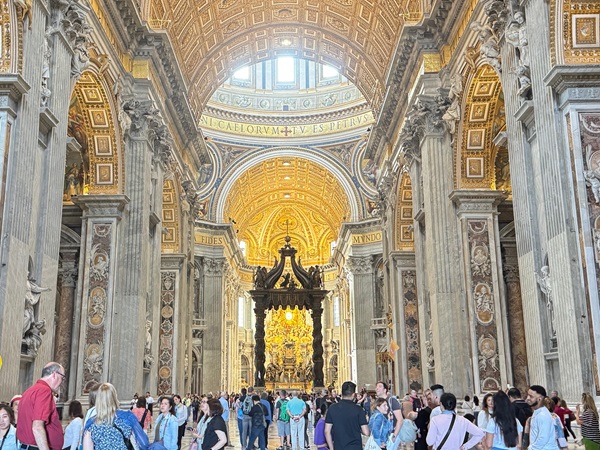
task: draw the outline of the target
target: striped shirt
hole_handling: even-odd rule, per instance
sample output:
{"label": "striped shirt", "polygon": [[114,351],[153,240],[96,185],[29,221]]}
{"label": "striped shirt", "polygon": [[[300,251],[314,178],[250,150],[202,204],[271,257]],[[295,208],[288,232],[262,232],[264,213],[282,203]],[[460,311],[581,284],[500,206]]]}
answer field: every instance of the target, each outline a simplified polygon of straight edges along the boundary
{"label": "striped shirt", "polygon": [[590,410],[585,410],[581,416],[581,432],[583,437],[590,440],[600,443],[600,429],[598,417]]}

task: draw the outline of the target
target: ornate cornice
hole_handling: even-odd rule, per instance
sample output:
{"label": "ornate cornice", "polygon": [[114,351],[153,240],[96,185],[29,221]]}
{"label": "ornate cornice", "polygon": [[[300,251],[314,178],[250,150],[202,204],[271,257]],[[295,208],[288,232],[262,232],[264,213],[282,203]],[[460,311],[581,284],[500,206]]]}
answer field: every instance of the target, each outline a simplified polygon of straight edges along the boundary
{"label": "ornate cornice", "polygon": [[122,215],[122,211],[129,202],[129,198],[124,195],[86,195],[82,196],[73,196],[72,201],[83,210],[83,218],[115,218],[120,219]]}
{"label": "ornate cornice", "polygon": [[296,111],[295,114],[286,116],[282,114],[277,115],[266,113],[264,115],[258,114],[245,113],[238,111],[227,110],[208,105],[204,109],[204,114],[217,118],[221,118],[240,122],[258,124],[283,125],[291,125],[314,124],[348,117],[352,117],[361,113],[368,112],[370,109],[368,103],[364,102],[350,107],[324,113],[320,113],[304,114],[300,111]]}
{"label": "ornate cornice", "polygon": [[444,43],[449,33],[448,29],[456,22],[456,14],[449,14],[453,7],[455,11],[459,10],[463,2],[454,2],[450,0],[442,0],[437,3],[437,8],[432,12],[430,17],[425,23],[415,26],[406,26],[399,41],[387,85],[387,93],[377,122],[371,135],[366,152],[366,157],[375,158],[383,139],[388,140],[395,127],[394,123],[401,119],[401,115],[397,112],[406,110],[407,99],[405,85],[406,78],[411,74],[420,52],[415,49],[417,42],[421,49],[439,50]]}
{"label": "ornate cornice", "polygon": [[497,207],[508,195],[505,191],[485,190],[456,190],[451,193],[449,197],[455,204],[457,208],[457,212],[459,216],[466,213],[481,213],[486,215],[496,213],[497,211]]}
{"label": "ornate cornice", "polygon": [[116,34],[121,37],[121,47],[131,49],[132,56],[151,57],[157,68],[162,69],[159,75],[164,81],[163,86],[170,87],[166,93],[165,102],[173,106],[178,120],[173,121],[184,141],[184,148],[190,151],[192,158],[200,162],[208,162],[209,158],[201,133],[197,126],[197,122],[188,102],[188,88],[176,60],[174,49],[164,33],[151,31],[146,24],[142,23],[133,0],[106,1],[106,9],[113,23]]}

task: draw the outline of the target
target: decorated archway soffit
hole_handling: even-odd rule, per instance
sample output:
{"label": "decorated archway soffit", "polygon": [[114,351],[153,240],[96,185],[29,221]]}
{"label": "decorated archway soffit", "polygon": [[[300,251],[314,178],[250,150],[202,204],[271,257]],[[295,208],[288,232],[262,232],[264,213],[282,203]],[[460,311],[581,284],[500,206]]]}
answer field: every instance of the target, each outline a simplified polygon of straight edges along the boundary
{"label": "decorated archway soffit", "polygon": [[337,68],[358,87],[375,111],[379,109],[384,93],[385,77],[407,14],[420,15],[420,3],[413,0],[384,0],[377,2],[366,0],[335,0],[326,2],[315,0],[292,0],[283,4],[276,0],[249,0],[242,2],[231,0],[200,0],[152,0],[148,21],[152,27],[166,29],[173,43],[183,72],[191,85],[190,102],[197,118],[212,94],[231,74],[236,68],[285,54],[329,64]]}
{"label": "decorated archway soffit", "polygon": [[414,224],[413,213],[413,209],[412,186],[410,177],[407,173],[403,173],[398,188],[398,193],[396,213],[396,221],[395,234],[396,250],[407,251],[414,251],[414,235],[413,228]]}
{"label": "decorated archway soffit", "polygon": [[495,180],[496,174],[494,160],[496,153],[494,139],[505,126],[505,119],[503,107],[501,83],[494,69],[488,65],[483,65],[477,69],[470,81],[466,96],[459,147],[458,186],[465,188],[495,188]]}
{"label": "decorated archway soffit", "polygon": [[76,84],[69,108],[68,131],[69,136],[77,143],[77,150],[68,152],[66,162],[64,200],[69,201],[72,195],[92,194],[112,194],[119,193],[123,182],[120,166],[120,147],[110,101],[105,87],[98,75],[90,71],[85,71]]}
{"label": "decorated archway soffit", "polygon": [[249,168],[238,177],[227,194],[224,210],[224,218],[233,223],[239,239],[247,242],[247,257],[250,264],[271,264],[288,231],[305,264],[322,264],[328,261],[331,241],[335,240],[341,223],[350,219],[350,204],[344,188],[335,176],[323,166],[311,161],[297,157],[279,157],[260,162]]}

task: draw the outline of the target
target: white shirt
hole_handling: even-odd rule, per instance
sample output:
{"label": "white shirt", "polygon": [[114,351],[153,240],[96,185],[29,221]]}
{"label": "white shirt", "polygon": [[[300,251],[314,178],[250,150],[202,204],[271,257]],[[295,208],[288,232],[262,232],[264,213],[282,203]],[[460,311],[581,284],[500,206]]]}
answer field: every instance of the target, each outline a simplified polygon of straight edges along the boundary
{"label": "white shirt", "polygon": [[64,441],[63,448],[69,447],[73,450],[76,450],[78,447],[83,426],[83,421],[80,417],[76,417],[68,424],[65,430],[64,435]]}
{"label": "white shirt", "polygon": [[180,426],[187,422],[187,409],[183,403],[178,403],[180,404],[175,407],[177,422],[178,426]]}

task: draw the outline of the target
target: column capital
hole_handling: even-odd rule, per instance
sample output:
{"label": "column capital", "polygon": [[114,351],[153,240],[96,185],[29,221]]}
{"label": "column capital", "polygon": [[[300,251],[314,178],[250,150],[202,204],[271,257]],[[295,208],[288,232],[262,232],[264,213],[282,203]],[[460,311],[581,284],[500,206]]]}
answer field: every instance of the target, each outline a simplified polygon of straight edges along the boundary
{"label": "column capital", "polygon": [[78,272],[77,268],[70,268],[62,267],[59,269],[59,273],[62,277],[62,283],[61,283],[63,287],[75,287],[77,278]]}
{"label": "column capital", "polygon": [[155,108],[150,101],[143,101],[132,99],[123,101],[121,105],[121,110],[119,115],[121,123],[121,127],[124,135],[134,140],[146,140],[150,141],[156,138],[156,132],[159,131],[164,124],[159,115],[159,110]]}
{"label": "column capital", "polygon": [[70,199],[83,210],[83,219],[90,218],[114,218],[121,219],[123,210],[129,202],[129,198],[125,195],[84,195],[80,196],[74,196]]}
{"label": "column capital", "polygon": [[497,207],[508,195],[506,192],[493,190],[455,190],[448,196],[455,204],[457,208],[457,212],[460,217],[466,214],[480,213],[487,214],[493,214],[497,213]]}
{"label": "column capital", "polygon": [[445,115],[452,101],[448,98],[448,89],[438,88],[436,95],[429,95],[423,94],[416,96],[415,100],[410,111],[407,113],[407,117],[399,136],[400,150],[409,164],[415,160],[421,162],[421,140],[428,136],[443,135],[447,130],[448,125],[445,119]]}
{"label": "column capital", "polygon": [[373,272],[372,259],[369,255],[368,257],[349,257],[346,261],[345,266],[352,275],[361,274],[369,274]]}
{"label": "column capital", "polygon": [[204,273],[208,276],[223,276],[224,272],[227,262],[225,258],[203,258],[203,263]]}

